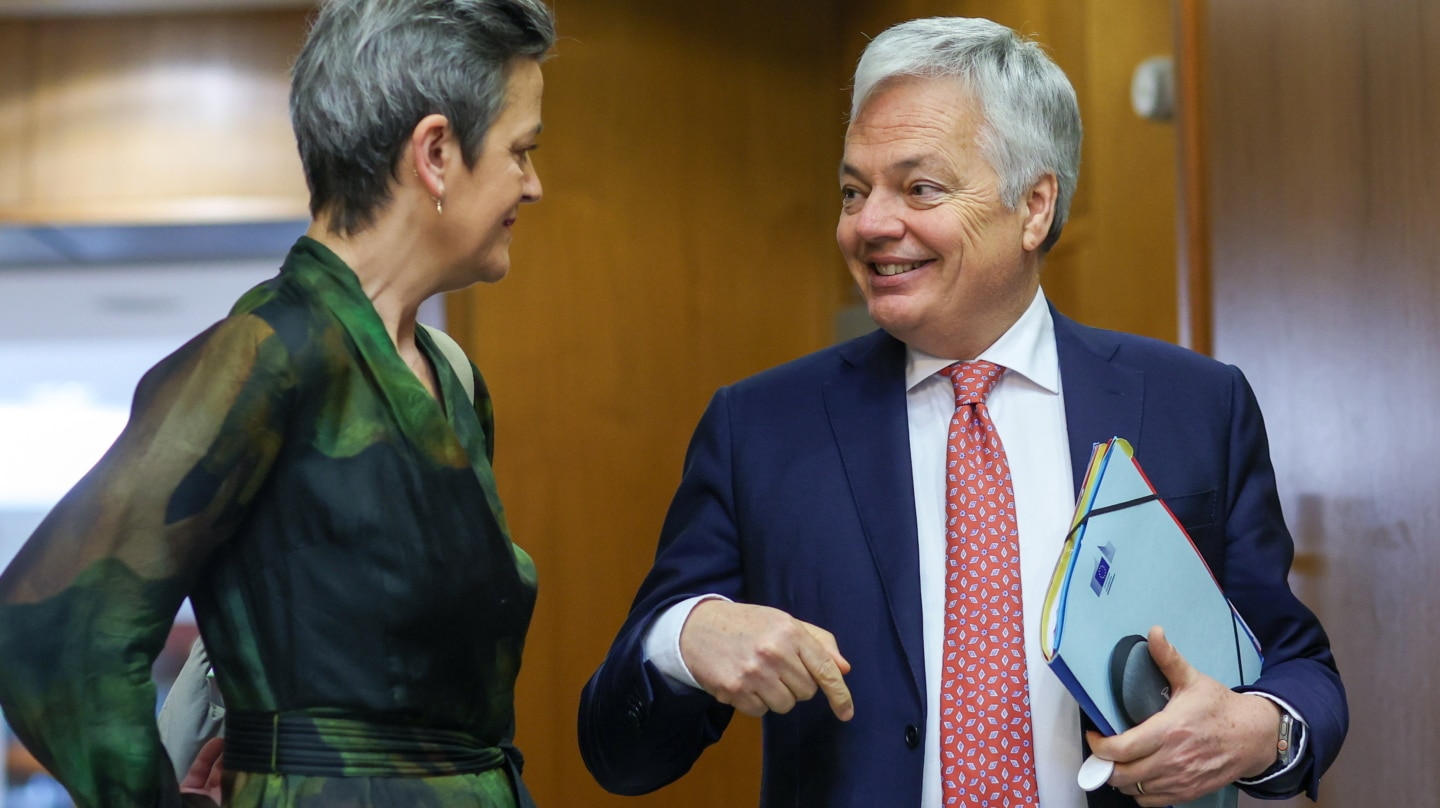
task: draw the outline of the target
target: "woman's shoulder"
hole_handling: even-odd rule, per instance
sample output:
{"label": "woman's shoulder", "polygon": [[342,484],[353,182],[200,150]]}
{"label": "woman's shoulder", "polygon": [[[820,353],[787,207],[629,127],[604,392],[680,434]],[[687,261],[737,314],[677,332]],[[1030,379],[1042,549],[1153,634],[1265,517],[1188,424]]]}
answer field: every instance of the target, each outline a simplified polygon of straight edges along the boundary
{"label": "woman's shoulder", "polygon": [[317,330],[324,330],[324,319],[310,293],[282,273],[248,290],[237,300],[227,315],[187,341],[148,371],[137,389],[137,397],[144,401],[147,393],[183,380],[193,379],[224,386],[261,384],[270,387],[292,387],[307,377],[304,366],[307,349]]}
{"label": "woman's shoulder", "polygon": [[156,364],[141,379],[136,390],[136,405],[141,406],[154,399],[168,398],[167,389],[178,391],[197,385],[232,389],[258,382],[271,386],[287,387],[303,376],[294,366],[293,355],[278,337],[277,331],[270,322],[252,312],[231,314],[190,339]]}
{"label": "woman's shoulder", "polygon": [[283,272],[252,289],[237,300],[228,316],[214,325],[199,338],[218,347],[224,347],[227,353],[254,353],[253,362],[297,384],[324,379],[333,373],[337,358],[347,355],[345,327],[309,285],[298,281],[292,274]]}
{"label": "woman's shoulder", "polygon": [[309,287],[299,282],[293,273],[282,273],[258,285],[239,298],[233,306],[229,318],[216,325],[239,331],[251,329],[269,332],[283,344],[292,356],[300,356],[318,333],[336,327],[334,321]]}

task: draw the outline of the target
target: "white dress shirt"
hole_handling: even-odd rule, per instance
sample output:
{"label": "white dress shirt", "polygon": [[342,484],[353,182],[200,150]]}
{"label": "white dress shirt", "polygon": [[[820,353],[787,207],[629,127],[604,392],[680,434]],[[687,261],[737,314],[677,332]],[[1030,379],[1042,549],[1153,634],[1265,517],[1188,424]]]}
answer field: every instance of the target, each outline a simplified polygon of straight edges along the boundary
{"label": "white dress shirt", "polygon": [[[1007,368],[985,401],[1010,466],[1019,535],[1024,627],[1039,804],[1048,808],[1086,808],[1085,796],[1075,779],[1082,757],[1079,705],[1044,662],[1039,631],[1043,602],[1073,511],[1075,495],[1053,322],[1042,292],[1038,292],[1028,309],[1002,337],[977,357]],[[907,407],[920,558],[920,586],[925,647],[927,722],[922,808],[939,808],[941,801],[939,734],[941,650],[944,622],[944,463],[948,430],[955,407],[952,382],[937,374],[954,361],[907,349]]]}

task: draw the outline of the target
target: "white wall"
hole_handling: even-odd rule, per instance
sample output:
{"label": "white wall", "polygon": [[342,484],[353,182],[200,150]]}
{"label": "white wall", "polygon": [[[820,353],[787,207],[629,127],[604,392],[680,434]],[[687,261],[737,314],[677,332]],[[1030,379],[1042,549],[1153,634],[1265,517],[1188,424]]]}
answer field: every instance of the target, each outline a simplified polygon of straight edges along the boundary
{"label": "white wall", "polygon": [[248,288],[276,273],[279,260],[153,267],[117,266],[98,268],[57,267],[0,270],[0,566],[6,564],[55,501],[94,464],[124,426],[135,384],[150,366],[226,314],[233,301]]}

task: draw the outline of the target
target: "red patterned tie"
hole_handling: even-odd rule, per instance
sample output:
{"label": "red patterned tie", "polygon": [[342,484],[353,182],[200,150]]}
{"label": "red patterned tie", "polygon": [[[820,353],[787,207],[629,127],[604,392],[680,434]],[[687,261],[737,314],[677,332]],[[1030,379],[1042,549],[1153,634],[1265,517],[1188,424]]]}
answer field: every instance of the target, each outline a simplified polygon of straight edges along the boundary
{"label": "red patterned tie", "polygon": [[984,401],[1005,369],[985,360],[953,364],[940,373],[953,382],[957,406],[950,424],[946,462],[946,606],[941,683],[941,770],[943,806],[979,807],[1038,805],[1025,651],[1018,534],[1009,468],[1004,449]]}

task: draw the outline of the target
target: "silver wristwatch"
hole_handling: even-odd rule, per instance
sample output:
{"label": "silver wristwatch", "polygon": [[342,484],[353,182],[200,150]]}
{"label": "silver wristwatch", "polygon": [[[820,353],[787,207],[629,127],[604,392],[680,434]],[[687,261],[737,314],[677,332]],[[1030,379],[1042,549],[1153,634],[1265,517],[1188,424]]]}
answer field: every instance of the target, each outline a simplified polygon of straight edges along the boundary
{"label": "silver wristwatch", "polygon": [[1280,711],[1279,728],[1277,742],[1277,756],[1275,770],[1282,770],[1289,766],[1294,759],[1295,751],[1292,736],[1295,722],[1289,712],[1282,708]]}

